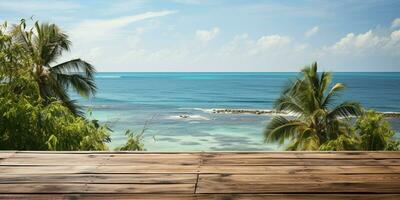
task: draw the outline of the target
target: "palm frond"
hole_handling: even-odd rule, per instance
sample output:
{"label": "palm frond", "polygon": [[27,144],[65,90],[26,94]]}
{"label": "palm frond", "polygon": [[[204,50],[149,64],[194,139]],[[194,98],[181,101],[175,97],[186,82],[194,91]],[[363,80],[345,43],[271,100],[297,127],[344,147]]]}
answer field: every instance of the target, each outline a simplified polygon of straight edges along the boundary
{"label": "palm frond", "polygon": [[85,74],[87,78],[93,79],[96,71],[94,67],[89,63],[83,60],[79,59],[72,59],[74,60],[67,61],[54,66],[50,68],[50,71],[55,73],[64,74],[80,73],[84,73]]}
{"label": "palm frond", "polygon": [[17,44],[22,46],[23,47],[33,56],[35,52],[35,50],[32,44],[32,31],[25,31],[24,28],[23,24],[17,24],[19,25],[14,25],[11,27],[10,34],[12,37],[13,41]]}
{"label": "palm frond", "polygon": [[345,101],[331,110],[328,114],[327,117],[329,119],[344,118],[348,118],[354,116],[359,116],[362,112],[362,108],[360,104],[356,102],[349,101]]}
{"label": "palm frond", "polygon": [[301,149],[296,149],[298,150],[302,150],[313,151],[318,150],[320,145],[320,141],[317,135],[309,135],[309,136],[302,139],[301,142]]}
{"label": "palm frond", "polygon": [[322,72],[320,76],[320,85],[319,92],[320,102],[324,101],[323,100],[323,97],[325,92],[328,88],[332,80],[332,74],[329,72]]}
{"label": "palm frond", "polygon": [[73,114],[83,117],[84,115],[81,108],[76,102],[75,100],[71,100],[69,96],[65,87],[53,76],[48,76],[47,79],[46,84],[46,88],[49,88],[50,92],[49,97],[47,97],[47,99],[52,98],[56,98],[56,99],[61,101]]}
{"label": "palm frond", "polygon": [[63,103],[71,112],[72,113],[77,116],[81,116],[80,117],[84,118],[85,113],[82,111],[82,107],[78,105],[76,100],[67,100],[65,99],[61,101],[63,102]]}
{"label": "palm frond", "polygon": [[76,92],[82,96],[88,97],[95,94],[97,88],[95,83],[94,80],[79,74],[62,74],[54,73],[55,79],[62,85],[67,89],[71,86]]}
{"label": "palm frond", "polygon": [[301,105],[301,100],[297,99],[298,98],[294,95],[291,96],[287,95],[284,94],[276,100],[274,107],[277,111],[285,111],[289,113],[300,114],[304,113],[306,112],[304,108],[302,106],[304,105]]}
{"label": "palm frond", "polygon": [[322,106],[323,108],[327,108],[332,102],[337,95],[338,95],[340,91],[344,90],[347,87],[344,84],[340,83],[336,83],[329,92],[326,96],[322,102]]}
{"label": "palm frond", "polygon": [[51,24],[45,23],[40,24],[36,21],[34,30],[36,34],[35,33],[34,43],[36,48],[39,52],[39,56],[43,65],[48,66],[55,61],[61,56],[63,51],[69,51],[71,43],[68,39],[68,36],[59,29],[55,24]]}
{"label": "palm frond", "polygon": [[266,142],[279,142],[279,144],[283,144],[285,140],[294,137],[294,136],[297,132],[296,130],[300,127],[305,125],[304,123],[298,120],[289,120],[284,117],[280,116],[275,116],[269,123],[266,128],[264,132],[264,137]]}

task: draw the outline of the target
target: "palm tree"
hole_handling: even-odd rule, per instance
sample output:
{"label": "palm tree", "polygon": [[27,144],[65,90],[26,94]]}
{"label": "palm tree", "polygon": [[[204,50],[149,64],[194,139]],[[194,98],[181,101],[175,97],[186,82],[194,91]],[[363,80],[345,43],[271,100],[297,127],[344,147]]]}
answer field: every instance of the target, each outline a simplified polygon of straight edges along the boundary
{"label": "palm tree", "polygon": [[94,80],[95,69],[92,65],[80,59],[75,59],[60,63],[57,62],[64,52],[70,50],[71,43],[68,38],[68,37],[57,25],[45,23],[39,24],[37,21],[30,30],[26,30],[25,20],[22,20],[20,25],[14,25],[11,31],[15,42],[23,46],[30,56],[33,62],[32,71],[40,89],[40,95],[47,103],[54,99],[62,101],[65,106],[68,107],[71,112],[77,115],[83,115],[79,107],[74,100],[71,100],[68,94],[68,89],[71,88],[82,96],[88,97],[96,92],[96,86]]}
{"label": "palm tree", "polygon": [[337,105],[333,104],[336,97],[346,87],[341,83],[337,83],[328,91],[330,85],[332,80],[332,74],[328,72],[317,73],[317,63],[314,63],[310,66],[306,67],[301,71],[302,77],[298,78],[285,89],[275,103],[274,107],[277,111],[291,114],[295,117],[275,116],[267,126],[264,132],[264,137],[266,142],[278,142],[280,145],[288,143],[287,150],[318,150],[321,144],[337,138],[341,135],[348,134],[348,125],[344,119],[361,114],[362,108],[357,102],[346,101]]}

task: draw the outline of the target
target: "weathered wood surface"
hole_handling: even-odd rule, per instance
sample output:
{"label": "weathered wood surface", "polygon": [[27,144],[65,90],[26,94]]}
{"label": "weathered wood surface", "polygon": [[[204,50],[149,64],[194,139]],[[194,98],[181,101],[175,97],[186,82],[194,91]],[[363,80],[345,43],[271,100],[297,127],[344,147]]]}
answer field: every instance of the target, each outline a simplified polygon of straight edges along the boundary
{"label": "weathered wood surface", "polygon": [[378,199],[389,200],[400,199],[400,152],[214,152],[70,152],[40,152],[0,151],[0,199],[125,199],[204,200],[208,199],[221,200],[230,200],[269,199],[273,200],[294,199],[312,200],[321,199]]}

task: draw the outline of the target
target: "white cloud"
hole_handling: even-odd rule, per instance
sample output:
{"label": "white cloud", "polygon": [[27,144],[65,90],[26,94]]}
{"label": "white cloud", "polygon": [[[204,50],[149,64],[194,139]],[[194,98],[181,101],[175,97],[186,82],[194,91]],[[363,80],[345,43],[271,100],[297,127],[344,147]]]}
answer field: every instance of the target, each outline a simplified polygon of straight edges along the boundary
{"label": "white cloud", "polygon": [[[104,20],[85,20],[67,29],[73,43],[72,51],[64,56],[64,60],[79,57],[80,57],[89,61],[98,66],[105,67],[106,69],[110,67],[111,71],[115,65],[111,65],[110,62],[118,63],[118,60],[121,60],[128,50],[142,48],[141,45],[143,41],[142,35],[151,30],[156,28],[157,24],[156,21],[151,21],[150,19],[158,18],[176,13],[176,11],[164,10],[166,11],[148,12],[136,15],[125,16],[121,17]],[[147,20],[145,24],[142,23],[140,26],[131,26],[132,23]],[[111,56],[114,59],[110,59]]]}
{"label": "white cloud", "polygon": [[209,30],[197,30],[196,32],[196,36],[200,41],[207,42],[213,39],[219,34],[220,30],[218,27],[214,27],[213,29]]}
{"label": "white cloud", "polygon": [[75,9],[80,7],[80,5],[76,3],[63,1],[41,0],[37,1],[25,0],[20,0],[16,1],[0,1],[0,10],[10,11],[27,12],[31,13],[35,11],[49,11],[62,10],[66,10]]}
{"label": "white cloud", "polygon": [[400,30],[396,30],[398,31],[393,31],[391,34],[391,39],[395,42],[396,42],[400,41]]}
{"label": "white cloud", "polygon": [[305,32],[305,36],[308,37],[310,37],[318,33],[319,32],[319,28],[320,27],[316,26],[314,27],[309,30]]}
{"label": "white cloud", "polygon": [[400,27],[400,18],[397,18],[393,20],[392,23],[391,27],[394,28]]}
{"label": "white cloud", "polygon": [[[325,49],[331,52],[341,54],[360,54],[373,51],[377,51],[382,50],[392,43],[391,37],[381,37],[373,33],[371,29],[368,32],[359,34],[357,35],[353,33],[348,33],[347,35],[331,46],[326,48]],[[393,37],[397,37],[396,32],[393,32]]]}
{"label": "white cloud", "polygon": [[[308,51],[308,46],[309,45],[295,42],[294,40],[287,36],[277,34],[271,35],[266,35],[259,38],[253,38],[246,34],[242,34],[236,36],[226,44],[222,46],[218,52],[214,53],[215,57],[213,61],[216,63],[227,68],[240,68],[245,71],[273,71],[296,70],[305,63],[311,62],[309,56],[303,53]],[[291,59],[287,59],[289,55]]]}
{"label": "white cloud", "polygon": [[[351,70],[357,69],[356,66],[359,66],[358,70],[368,67],[374,70],[379,70],[376,66],[381,66],[383,62],[392,66],[399,66],[398,58],[400,55],[400,30],[393,31],[388,34],[380,35],[371,30],[367,31],[368,32],[357,34],[353,33],[349,33],[332,45],[323,47],[321,49],[317,54],[318,60],[322,60],[336,67],[336,70],[350,70],[345,66],[352,66]],[[340,68],[336,66],[342,66]]]}
{"label": "white cloud", "polygon": [[[296,71],[306,64],[317,60],[322,66],[327,66],[326,70],[337,70],[341,71],[375,69],[383,60],[386,65],[398,66],[400,53],[400,29],[392,30],[388,24],[384,29],[367,31],[363,33],[351,32],[325,46],[302,42],[304,38],[302,33],[296,37],[283,34],[265,34],[255,38],[252,34],[239,34],[231,38],[219,36],[221,31],[220,27],[211,27],[207,29],[194,31],[191,37],[185,37],[186,32],[181,30],[178,23],[173,25],[167,24],[153,18],[171,15],[176,11],[162,11],[122,17],[106,20],[87,20],[83,21],[72,28],[74,48],[72,52],[91,62],[101,71]],[[319,33],[319,27],[314,26],[304,34],[307,38]],[[215,40],[215,45],[202,45],[208,42]],[[143,22],[131,25],[139,21]],[[155,42],[153,36],[157,37]]]}
{"label": "white cloud", "polygon": [[148,19],[165,16],[170,15],[176,13],[176,11],[167,10],[163,11],[153,12],[148,12],[136,15],[126,16],[112,19],[104,20],[85,20],[80,23],[76,26],[71,29],[71,35],[78,40],[98,40],[111,39],[119,30],[119,29],[124,27],[132,23]]}
{"label": "white cloud", "polygon": [[263,47],[269,48],[276,47],[281,47],[290,43],[291,41],[292,40],[288,37],[279,35],[270,35],[266,36],[262,36],[260,39],[258,39],[257,43]]}
{"label": "white cloud", "polygon": [[367,32],[362,34],[355,35],[354,33],[349,33],[344,37],[342,38],[331,47],[331,49],[339,51],[350,50],[352,50],[362,48],[368,48],[373,47],[379,43],[379,38],[373,34],[371,30]]}

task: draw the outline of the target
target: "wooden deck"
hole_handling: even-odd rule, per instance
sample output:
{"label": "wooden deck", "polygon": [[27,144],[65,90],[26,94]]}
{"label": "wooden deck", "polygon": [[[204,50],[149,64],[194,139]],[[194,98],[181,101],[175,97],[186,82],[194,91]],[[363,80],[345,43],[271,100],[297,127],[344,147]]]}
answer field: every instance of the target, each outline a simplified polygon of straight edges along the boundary
{"label": "wooden deck", "polygon": [[245,152],[241,153],[237,152],[162,153],[152,152],[135,153],[131,152],[22,152],[0,151],[0,199],[149,199],[180,200],[184,199],[199,200],[215,199],[226,200],[233,199],[237,200],[260,199],[278,200],[289,199],[360,199],[367,200],[374,199],[389,200],[400,199],[400,152]]}

